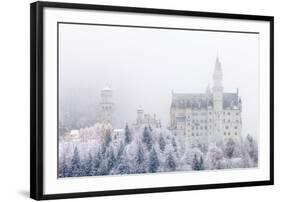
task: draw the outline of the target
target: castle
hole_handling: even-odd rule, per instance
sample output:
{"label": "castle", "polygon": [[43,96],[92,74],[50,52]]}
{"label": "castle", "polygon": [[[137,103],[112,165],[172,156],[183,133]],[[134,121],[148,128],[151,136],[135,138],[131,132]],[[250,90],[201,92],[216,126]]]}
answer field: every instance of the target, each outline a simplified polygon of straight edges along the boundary
{"label": "castle", "polygon": [[222,83],[223,77],[221,64],[218,57],[216,58],[215,67],[213,75],[213,86],[211,91],[209,85],[207,88],[205,93],[198,93],[194,94],[188,93],[172,93],[172,101],[170,109],[170,129],[177,135],[178,135],[189,143],[193,145],[200,143],[208,143],[208,141],[215,141],[227,138],[241,138],[242,121],[241,117],[242,105],[241,98],[239,97],[238,90],[234,93],[230,93],[224,92]]}
{"label": "castle", "polygon": [[[104,87],[101,91],[101,97],[99,117],[99,122],[105,124],[112,124],[113,118],[114,105],[113,100],[113,91],[112,89],[108,87]],[[160,120],[156,119],[156,115],[151,115],[147,113],[144,113],[144,111],[140,106],[137,110],[137,120],[135,125],[138,126],[144,125],[148,126],[161,127],[161,123]]]}
{"label": "castle", "polygon": [[156,118],[156,114],[153,115],[153,116],[147,113],[144,113],[144,111],[142,107],[139,107],[137,110],[137,117],[136,124],[134,125],[139,126],[140,126],[144,125],[148,127],[151,126],[158,128],[162,127],[161,126],[161,120]]}

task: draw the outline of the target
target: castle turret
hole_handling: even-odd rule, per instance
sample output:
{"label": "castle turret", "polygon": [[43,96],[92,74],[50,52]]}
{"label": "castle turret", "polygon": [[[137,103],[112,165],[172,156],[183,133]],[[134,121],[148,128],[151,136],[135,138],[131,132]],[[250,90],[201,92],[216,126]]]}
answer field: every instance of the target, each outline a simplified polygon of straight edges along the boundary
{"label": "castle turret", "polygon": [[221,65],[218,56],[215,63],[215,67],[213,75],[213,103],[214,121],[214,133],[216,136],[220,136],[222,133],[222,120],[223,102],[223,87],[222,83],[223,75]]}
{"label": "castle turret", "polygon": [[112,123],[113,104],[113,94],[112,89],[108,87],[104,87],[101,91],[101,101],[100,105],[101,109],[101,118],[100,116],[101,122],[109,123]]}

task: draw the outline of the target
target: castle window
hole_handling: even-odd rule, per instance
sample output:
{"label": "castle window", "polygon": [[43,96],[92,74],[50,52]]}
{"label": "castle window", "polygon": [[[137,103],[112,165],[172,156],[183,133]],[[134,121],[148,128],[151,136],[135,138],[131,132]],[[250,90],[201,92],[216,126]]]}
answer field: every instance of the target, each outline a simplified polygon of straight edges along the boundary
{"label": "castle window", "polygon": [[239,123],[239,120],[236,120],[236,123]]}
{"label": "castle window", "polygon": [[223,119],[223,122],[225,122],[225,119]]}
{"label": "castle window", "polygon": [[185,117],[176,117],[176,121],[179,122],[186,122],[186,121]]}
{"label": "castle window", "polygon": [[222,113],[225,115],[225,112]]}
{"label": "castle window", "polygon": [[192,130],[194,130],[194,127],[192,125]]}
{"label": "castle window", "polygon": [[209,112],[209,115],[213,114],[211,113],[213,112]]}
{"label": "castle window", "polygon": [[212,122],[212,119],[209,119],[209,122]]}
{"label": "castle window", "polygon": [[237,126],[233,127],[236,129],[237,129]]}
{"label": "castle window", "polygon": [[230,127],[226,126],[225,125],[225,129],[228,129]]}
{"label": "castle window", "polygon": [[232,133],[228,132],[228,136],[229,135]]}
{"label": "castle window", "polygon": [[228,122],[230,122],[230,119],[228,119]]}
{"label": "castle window", "polygon": [[203,126],[200,126],[201,131],[203,128]]}
{"label": "castle window", "polygon": [[237,132],[235,132],[235,135],[237,135]]}
{"label": "castle window", "polygon": [[192,133],[192,136],[194,136],[194,133]]}
{"label": "castle window", "polygon": [[239,115],[239,112],[236,112],[236,115]]}
{"label": "castle window", "polygon": [[226,135],[226,132],[224,132],[224,135]]}
{"label": "castle window", "polygon": [[207,130],[207,126],[205,126],[205,130]]}
{"label": "castle window", "polygon": [[230,115],[230,112],[226,113],[229,115]]}

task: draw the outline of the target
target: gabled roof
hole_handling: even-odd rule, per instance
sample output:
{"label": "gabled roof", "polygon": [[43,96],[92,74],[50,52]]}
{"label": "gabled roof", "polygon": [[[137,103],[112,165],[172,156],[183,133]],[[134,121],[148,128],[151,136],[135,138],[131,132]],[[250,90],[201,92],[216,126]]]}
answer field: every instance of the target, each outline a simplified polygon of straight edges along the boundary
{"label": "gabled roof", "polygon": [[[171,108],[178,108],[185,109],[183,108],[202,109],[206,109],[209,107],[213,107],[213,95],[211,94],[197,93],[199,94],[193,93],[173,93],[172,102]],[[239,108],[239,98],[237,93],[223,93],[223,108],[225,109],[229,108],[230,109],[235,108]]]}

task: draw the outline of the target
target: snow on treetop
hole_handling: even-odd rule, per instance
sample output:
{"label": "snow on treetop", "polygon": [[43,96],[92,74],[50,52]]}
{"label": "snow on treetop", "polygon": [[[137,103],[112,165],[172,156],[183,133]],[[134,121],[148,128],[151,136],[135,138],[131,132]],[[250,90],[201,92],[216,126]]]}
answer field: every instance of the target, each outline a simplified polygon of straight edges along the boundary
{"label": "snow on treetop", "polygon": [[79,135],[79,130],[71,130],[70,133],[70,135]]}

